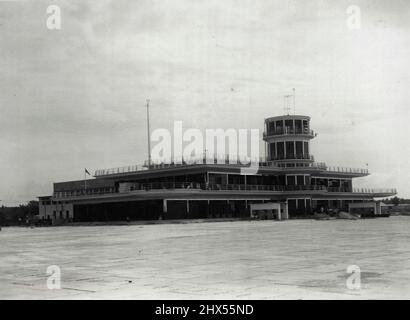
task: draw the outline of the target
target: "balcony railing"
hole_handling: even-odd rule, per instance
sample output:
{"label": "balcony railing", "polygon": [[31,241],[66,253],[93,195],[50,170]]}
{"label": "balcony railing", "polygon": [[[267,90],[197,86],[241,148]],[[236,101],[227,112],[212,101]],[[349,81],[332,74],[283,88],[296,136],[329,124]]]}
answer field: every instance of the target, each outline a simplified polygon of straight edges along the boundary
{"label": "balcony railing", "polygon": [[265,137],[269,136],[284,135],[302,135],[315,136],[315,132],[312,130],[305,128],[306,129],[296,128],[278,128],[275,130],[269,130],[263,133],[264,138]]}
{"label": "balcony railing", "polygon": [[251,158],[238,157],[233,158],[228,155],[215,155],[212,157],[194,157],[187,159],[180,159],[179,161],[171,160],[152,160],[150,166],[147,160],[144,163],[144,167],[148,167],[151,169],[157,169],[173,167],[177,167],[193,165],[214,164],[226,165],[249,166],[251,162],[253,163],[257,163],[261,166],[276,166],[276,164],[270,161],[266,161],[266,159],[262,157],[249,159]]}
{"label": "balcony railing", "polygon": [[105,188],[91,188],[63,191],[58,191],[53,193],[53,196],[56,198],[77,197],[79,196],[94,195],[99,195],[103,194],[116,193],[116,189],[113,187],[107,187]]}
{"label": "balcony railing", "polygon": [[316,162],[309,164],[313,167],[315,167],[323,170],[327,170],[327,166],[326,163],[322,162]]}
{"label": "balcony railing", "polygon": [[142,167],[138,167],[137,165],[133,165],[129,166],[119,167],[115,168],[103,169],[96,170],[94,176],[102,176],[106,175],[117,174],[125,173],[136,172],[144,169],[146,169]]}
{"label": "balcony railing", "polygon": [[196,190],[223,191],[275,191],[279,192],[288,191],[307,191],[312,190],[323,191],[327,190],[325,186],[303,185],[286,186],[280,185],[260,185],[238,184],[208,184],[192,182],[184,182],[178,183],[168,182],[162,183],[137,183],[130,186],[128,191],[143,190],[147,191],[152,190],[170,189],[174,190],[181,189],[187,190],[191,189]]}
{"label": "balcony railing", "polygon": [[137,172],[142,171],[149,169],[159,169],[174,168],[195,165],[211,164],[234,165],[244,167],[246,167],[250,165],[249,161],[257,162],[260,167],[278,167],[278,165],[271,161],[267,161],[263,158],[248,160],[250,159],[240,159],[230,160],[228,156],[214,156],[213,158],[207,157],[198,157],[180,161],[166,160],[156,161],[158,160],[152,160],[150,164],[145,160],[144,165],[140,166],[134,165],[114,168],[104,169],[99,169],[95,171],[94,176],[96,177],[110,175],[129,173]]}
{"label": "balcony railing", "polygon": [[287,154],[285,155],[277,155],[272,157],[272,160],[309,160],[314,161],[314,157],[313,155],[305,154]]}
{"label": "balcony railing", "polygon": [[[173,168],[197,165],[211,164],[228,165],[243,167],[247,167],[250,165],[246,159],[238,159],[231,161],[228,156],[215,156],[212,158],[192,158],[178,163],[171,160],[167,161],[152,161],[149,167],[147,161],[141,166],[134,165],[115,168],[96,170],[94,176],[99,177],[103,176],[137,172],[149,169],[151,170]],[[289,167],[285,167],[274,161],[289,160],[307,160],[314,161],[314,157],[312,155],[304,154],[289,154],[285,155],[276,156],[272,159],[268,161],[264,158],[254,159],[253,162],[257,162],[257,165],[262,168],[275,168],[279,170],[289,170]],[[332,172],[368,175],[369,173],[367,169],[350,168],[340,167],[328,167],[324,162],[314,162],[312,163],[305,163],[306,166],[294,168],[315,168]]]}
{"label": "balcony railing", "polygon": [[[152,162],[150,167],[146,160],[144,164],[144,167],[152,169],[160,169],[178,167],[193,165],[211,164],[228,165],[233,165],[245,167],[250,165],[249,160],[236,160],[230,161],[229,157],[217,157],[213,158],[196,159],[187,161],[183,160],[182,162],[177,163],[172,161],[168,162],[167,161],[159,163],[157,162]],[[284,168],[274,161],[276,160],[298,160],[302,159],[307,160],[314,160],[314,157],[312,155],[302,154],[295,155],[279,156],[273,159],[268,161],[264,158],[260,158],[257,160],[252,160],[252,164],[256,163],[260,167],[269,167]],[[326,164],[322,162],[320,163],[314,163],[308,165],[311,167],[326,169]]]}
{"label": "balcony railing", "polygon": [[353,192],[356,193],[361,193],[380,194],[386,194],[392,195],[397,194],[397,190],[394,188],[353,188]]}
{"label": "balcony railing", "polygon": [[314,191],[337,192],[347,192],[373,194],[395,194],[397,193],[396,189],[391,189],[387,188],[383,189],[367,188],[354,188],[354,189],[342,187],[329,187],[318,185],[260,185],[238,184],[207,184],[191,182],[174,183],[171,182],[167,183],[147,183],[135,184],[130,187],[129,191],[140,190],[147,190],[145,191],[163,189],[191,189],[204,190],[219,191],[217,190],[226,191],[275,191],[279,192],[292,191]]}
{"label": "balcony railing", "polygon": [[260,185],[238,184],[208,184],[193,182],[165,182],[163,183],[159,182],[157,183],[138,183],[131,185],[129,191],[142,190],[173,189],[186,189],[209,190],[226,190],[271,191],[277,191],[281,192],[288,191],[315,191],[338,192],[351,192],[356,193],[379,194],[395,194],[397,189],[390,189],[386,188],[382,189],[368,188],[354,188],[354,189],[343,187],[328,187],[320,185]]}
{"label": "balcony railing", "polygon": [[[120,193],[126,193],[134,191],[167,190],[193,190],[216,191],[270,191],[274,192],[311,191],[336,192],[348,192],[368,194],[376,196],[377,195],[387,196],[388,195],[393,195],[397,193],[396,189],[353,188],[353,189],[342,187],[329,187],[318,185],[261,185],[239,184],[209,184],[193,182],[155,182],[153,183],[125,183],[120,188]],[[109,194],[118,193],[115,188],[111,187],[109,188],[100,188],[54,192],[54,198],[62,198],[88,196]]]}
{"label": "balcony railing", "polygon": [[369,174],[368,169],[355,168],[339,167],[327,167],[326,170],[330,172],[346,173],[353,174],[360,174],[367,175]]}

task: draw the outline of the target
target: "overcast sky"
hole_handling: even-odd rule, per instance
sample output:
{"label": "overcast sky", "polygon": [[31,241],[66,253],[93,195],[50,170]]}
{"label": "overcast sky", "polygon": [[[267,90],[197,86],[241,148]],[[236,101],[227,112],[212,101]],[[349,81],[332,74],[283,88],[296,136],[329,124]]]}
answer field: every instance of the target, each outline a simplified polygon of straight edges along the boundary
{"label": "overcast sky", "polygon": [[[37,196],[52,194],[52,182],[83,179],[83,167],[90,170],[142,163],[146,158],[145,99],[151,98],[151,128],[172,128],[174,120],[182,120],[185,128],[263,128],[263,118],[283,114],[283,96],[296,87],[296,113],[312,116],[311,127],[319,133],[310,145],[317,160],[336,166],[367,167],[373,175],[358,180],[357,186],[382,187],[398,187],[399,196],[410,197],[410,116],[409,111],[410,3],[406,0],[337,1],[229,0],[194,1],[190,0],[37,1],[0,1],[0,71],[0,198],[3,204],[11,205],[33,199]],[[46,26],[46,9],[52,3],[61,7],[62,30],[49,30]],[[360,30],[349,29],[346,24],[348,5],[360,6],[362,19]]]}

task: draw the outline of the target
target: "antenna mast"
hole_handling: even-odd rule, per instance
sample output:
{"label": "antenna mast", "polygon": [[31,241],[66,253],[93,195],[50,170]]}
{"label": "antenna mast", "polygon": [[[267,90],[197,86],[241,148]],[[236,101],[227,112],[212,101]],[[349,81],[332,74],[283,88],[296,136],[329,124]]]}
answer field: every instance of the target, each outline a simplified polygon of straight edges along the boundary
{"label": "antenna mast", "polygon": [[291,89],[293,90],[293,102],[294,116],[296,114],[295,111],[295,88]]}
{"label": "antenna mast", "polygon": [[150,100],[148,99],[146,100],[147,116],[147,132],[148,150],[148,168],[150,168],[151,164],[151,150],[150,137],[150,133],[149,110],[149,104]]}
{"label": "antenna mast", "polygon": [[284,111],[285,115],[289,115],[290,114],[290,110],[289,97],[291,97],[291,95],[285,95],[284,98]]}

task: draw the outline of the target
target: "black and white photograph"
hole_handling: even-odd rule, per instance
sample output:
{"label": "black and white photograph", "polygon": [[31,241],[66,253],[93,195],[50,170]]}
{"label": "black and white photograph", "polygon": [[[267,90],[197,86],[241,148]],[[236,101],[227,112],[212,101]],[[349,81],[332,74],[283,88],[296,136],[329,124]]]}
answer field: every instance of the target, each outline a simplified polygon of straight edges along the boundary
{"label": "black and white photograph", "polygon": [[[0,300],[156,300],[149,311],[153,318],[225,315],[250,318],[257,310],[256,300],[410,300],[410,61],[410,1],[403,0],[0,0]],[[193,308],[191,301],[202,301]]]}

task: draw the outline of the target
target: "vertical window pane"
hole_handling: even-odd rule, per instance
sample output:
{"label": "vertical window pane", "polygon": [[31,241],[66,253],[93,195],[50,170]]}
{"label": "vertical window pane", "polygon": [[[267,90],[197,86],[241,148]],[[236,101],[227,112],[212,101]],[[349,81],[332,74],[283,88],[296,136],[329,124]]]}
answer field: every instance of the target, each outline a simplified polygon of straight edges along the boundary
{"label": "vertical window pane", "polygon": [[296,176],[287,176],[287,185],[291,185],[292,186],[296,184],[295,177]]}
{"label": "vertical window pane", "polygon": [[275,143],[271,143],[270,146],[270,159],[274,159],[276,156]]}
{"label": "vertical window pane", "polygon": [[301,155],[303,154],[303,145],[302,143],[304,142],[300,141],[296,141],[296,155],[300,156]]}
{"label": "vertical window pane", "polygon": [[292,141],[287,141],[286,144],[286,157],[290,159],[293,159],[294,157],[294,142]]}
{"label": "vertical window pane", "polygon": [[278,142],[277,145],[277,158],[279,159],[283,159],[284,157],[284,142]]}
{"label": "vertical window pane", "polygon": [[309,155],[309,146],[308,142],[304,142],[304,153],[305,155]]}

